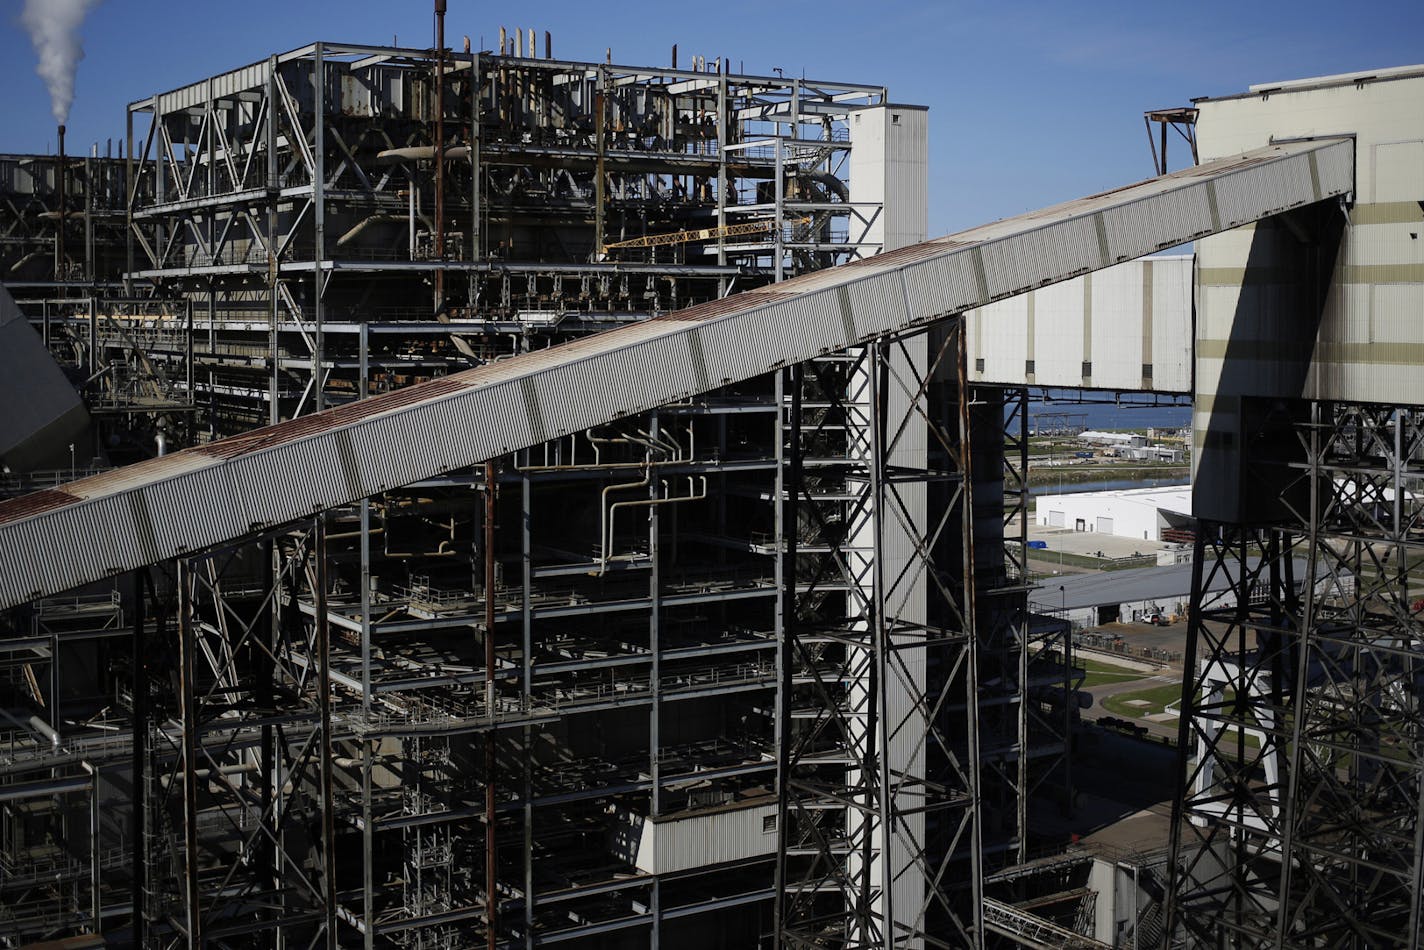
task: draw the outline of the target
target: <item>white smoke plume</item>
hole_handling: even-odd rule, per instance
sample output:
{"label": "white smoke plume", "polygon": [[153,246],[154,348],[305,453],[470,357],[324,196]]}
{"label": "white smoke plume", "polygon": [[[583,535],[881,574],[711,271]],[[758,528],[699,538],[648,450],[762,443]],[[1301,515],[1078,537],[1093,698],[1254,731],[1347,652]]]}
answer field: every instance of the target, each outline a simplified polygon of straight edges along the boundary
{"label": "white smoke plume", "polygon": [[88,13],[101,0],[25,0],[21,21],[30,36],[38,58],[37,71],[48,87],[52,102],[52,111],[57,124],[66,122],[74,96],[75,80],[78,64],[84,55],[78,31]]}

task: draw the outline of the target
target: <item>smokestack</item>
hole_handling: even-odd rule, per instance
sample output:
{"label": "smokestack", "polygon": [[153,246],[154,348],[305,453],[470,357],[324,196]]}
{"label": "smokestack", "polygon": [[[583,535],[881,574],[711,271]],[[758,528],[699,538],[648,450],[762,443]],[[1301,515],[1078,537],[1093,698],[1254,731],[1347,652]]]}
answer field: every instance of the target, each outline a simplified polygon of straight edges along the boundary
{"label": "smokestack", "polygon": [[[58,154],[57,177],[58,201],[57,249],[55,271],[56,280],[63,282],[66,256],[65,241],[67,202],[66,163],[65,137],[66,129],[65,124],[58,124]],[[65,295],[62,288],[61,295]]]}

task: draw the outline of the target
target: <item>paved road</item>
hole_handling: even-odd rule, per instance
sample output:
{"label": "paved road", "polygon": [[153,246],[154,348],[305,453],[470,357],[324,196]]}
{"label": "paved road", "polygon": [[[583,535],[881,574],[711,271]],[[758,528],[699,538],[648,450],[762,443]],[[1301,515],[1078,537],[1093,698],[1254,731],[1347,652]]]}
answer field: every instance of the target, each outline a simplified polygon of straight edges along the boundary
{"label": "paved road", "polygon": [[[1093,705],[1081,713],[1084,720],[1095,720],[1104,716],[1117,715],[1103,708],[1103,702],[1109,697],[1167,685],[1180,685],[1181,679],[1180,673],[1169,669],[1160,674],[1149,674],[1137,679],[1091,687],[1086,690],[1093,696]],[[1177,721],[1157,722],[1133,716],[1135,722],[1146,727],[1151,735],[1177,739]]]}

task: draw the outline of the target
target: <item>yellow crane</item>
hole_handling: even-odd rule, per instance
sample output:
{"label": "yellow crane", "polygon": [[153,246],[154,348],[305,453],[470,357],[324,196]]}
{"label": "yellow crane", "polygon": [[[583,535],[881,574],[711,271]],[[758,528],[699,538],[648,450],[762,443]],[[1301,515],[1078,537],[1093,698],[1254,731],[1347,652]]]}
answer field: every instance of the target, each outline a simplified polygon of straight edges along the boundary
{"label": "yellow crane", "polygon": [[[756,221],[697,229],[650,235],[621,241],[606,243],[603,247],[604,252],[617,249],[644,248],[711,240],[715,240],[721,237],[744,236],[768,231],[774,226],[773,218]],[[808,216],[787,220],[788,224],[803,224],[811,220]]]}

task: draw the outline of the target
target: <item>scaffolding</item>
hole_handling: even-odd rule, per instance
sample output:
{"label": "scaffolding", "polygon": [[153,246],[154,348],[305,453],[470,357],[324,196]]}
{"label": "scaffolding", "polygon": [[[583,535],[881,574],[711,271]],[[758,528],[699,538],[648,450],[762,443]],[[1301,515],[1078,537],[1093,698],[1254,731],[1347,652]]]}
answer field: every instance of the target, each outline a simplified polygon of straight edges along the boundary
{"label": "scaffolding", "polygon": [[[735,283],[758,283],[876,253],[872,231],[881,201],[854,201],[847,185],[850,113],[886,101],[883,87],[735,74],[721,62],[692,69],[631,67],[485,52],[461,53],[317,43],[129,106],[130,230],[128,278],[190,300],[209,341],[197,401],[214,406],[213,429],[226,434],[415,382],[573,335],[633,321],[724,295]],[[712,235],[705,243],[677,243],[671,260],[603,262],[601,248],[657,241],[656,235],[696,231]],[[431,306],[420,304],[433,283],[440,289]]]}
{"label": "scaffolding", "polygon": [[[1420,684],[1420,470],[1424,431],[1417,408],[1323,402],[1281,401],[1263,411],[1252,445],[1274,449],[1250,456],[1265,483],[1283,488],[1279,520],[1257,525],[1203,524],[1199,530],[1188,655],[1192,657],[1182,704],[1181,747],[1192,759],[1175,813],[1171,924],[1202,943],[1256,946],[1417,946],[1420,939],[1421,827]],[[1230,581],[1208,596],[1213,576]]]}

